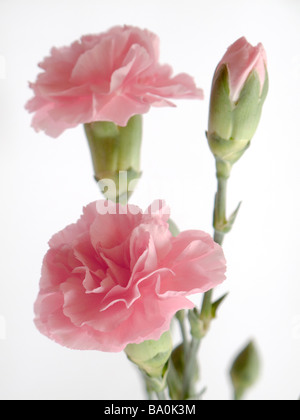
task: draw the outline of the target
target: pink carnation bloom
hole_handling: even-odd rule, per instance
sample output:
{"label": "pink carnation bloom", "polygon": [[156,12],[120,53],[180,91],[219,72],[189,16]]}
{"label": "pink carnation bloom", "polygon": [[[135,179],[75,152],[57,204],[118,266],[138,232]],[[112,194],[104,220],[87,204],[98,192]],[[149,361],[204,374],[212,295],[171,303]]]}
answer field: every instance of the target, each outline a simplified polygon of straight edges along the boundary
{"label": "pink carnation bloom", "polygon": [[260,43],[254,47],[247,41],[245,37],[242,37],[230,46],[217,67],[217,71],[223,64],[227,65],[229,74],[230,94],[230,98],[234,103],[238,100],[242,89],[250,73],[254,70],[257,72],[262,89],[264,85],[266,75],[267,59],[266,53],[262,44]]}
{"label": "pink carnation bloom", "polygon": [[[80,220],[54,236],[49,243],[50,247],[43,262],[40,290],[35,306],[35,323],[40,332],[59,343],[72,349],[95,350],[114,352],[122,351],[128,343],[140,343],[149,339],[157,340],[170,326],[171,319],[178,310],[195,307],[187,297],[192,294],[205,292],[224,281],[226,265],[222,249],[209,235],[201,231],[186,231],[173,238],[168,226],[169,212],[163,202],[156,201],[144,214],[138,207],[131,205],[125,207],[108,202],[101,201],[92,203],[86,207]],[[98,209],[108,204],[108,212],[103,212]]]}
{"label": "pink carnation bloom", "polygon": [[172,78],[172,68],[168,65],[159,65],[159,40],[157,36],[149,31],[129,26],[111,28],[108,32],[97,35],[84,36],[69,47],[53,48],[50,57],[45,58],[38,66],[45,71],[37,76],[37,82],[29,84],[34,92],[34,97],[26,105],[27,110],[35,113],[32,124],[36,131],[43,130],[52,137],[57,137],[68,128],[74,127],[81,123],[88,123],[96,121],[110,121],[122,126],[126,125],[131,116],[148,112],[151,106],[175,106],[167,99],[178,99],[182,98],[203,99],[203,91],[197,88],[192,78],[184,72]]}

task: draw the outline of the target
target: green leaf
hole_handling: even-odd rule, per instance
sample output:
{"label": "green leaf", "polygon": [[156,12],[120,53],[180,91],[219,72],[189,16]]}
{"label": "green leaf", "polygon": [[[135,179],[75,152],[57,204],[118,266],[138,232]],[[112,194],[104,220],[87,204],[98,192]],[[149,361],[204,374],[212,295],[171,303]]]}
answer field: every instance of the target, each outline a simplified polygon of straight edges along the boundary
{"label": "green leaf", "polygon": [[215,319],[217,316],[217,312],[220,306],[226,298],[227,297],[229,293],[227,293],[222,296],[222,297],[212,304],[211,315],[212,315],[212,319]]}
{"label": "green leaf", "polygon": [[219,232],[226,234],[230,232],[234,224],[239,211],[241,206],[242,202],[240,202],[237,207],[235,211],[230,215],[229,219],[221,223],[219,222],[218,224],[214,219],[214,228]]}
{"label": "green leaf", "polygon": [[223,227],[222,233],[229,233],[231,230],[233,226],[237,216],[242,203],[243,202],[240,202],[237,207],[236,209],[231,215],[226,223]]}

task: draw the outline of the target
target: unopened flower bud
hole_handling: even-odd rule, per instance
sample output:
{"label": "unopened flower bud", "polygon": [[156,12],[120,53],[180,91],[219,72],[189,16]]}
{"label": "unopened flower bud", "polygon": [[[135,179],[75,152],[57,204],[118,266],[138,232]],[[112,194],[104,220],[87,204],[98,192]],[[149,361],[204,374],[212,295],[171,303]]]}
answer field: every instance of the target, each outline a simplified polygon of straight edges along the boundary
{"label": "unopened flower bud", "polygon": [[[173,350],[170,360],[170,367],[167,380],[169,389],[170,396],[172,400],[182,400],[183,396],[183,386],[184,376],[186,365],[186,358],[185,353],[184,344],[182,343]],[[190,389],[193,395],[187,395],[192,399],[196,399],[194,393],[194,387],[196,383],[199,379],[199,368],[198,363],[195,362],[193,371],[189,379],[190,381]]]}
{"label": "unopened flower bud", "polygon": [[233,386],[236,400],[241,400],[247,390],[253,386],[257,381],[259,376],[260,370],[260,361],[258,353],[255,346],[253,342],[250,342],[242,352],[238,356],[234,362],[230,372],[231,379]]}
{"label": "unopened flower bud", "polygon": [[146,375],[147,379],[148,388],[152,388],[153,391],[159,391],[165,388],[166,384],[166,373],[169,359],[171,355],[173,347],[171,334],[168,330],[157,341],[153,340],[149,340],[139,344],[130,344],[125,348],[125,352],[130,361],[137,365],[142,372]]}
{"label": "unopened flower bud", "polygon": [[207,136],[210,148],[217,160],[223,162],[220,166],[220,170],[224,172],[224,177],[229,176],[231,167],[242,155],[249,146],[260,120],[262,109],[268,90],[268,79],[266,53],[261,43],[254,47],[248,43],[245,38],[241,38],[229,47],[226,53],[218,65],[214,75],[212,86],[210,106],[209,121]]}
{"label": "unopened flower bud", "polygon": [[99,184],[103,193],[106,198],[113,201],[126,203],[129,197],[133,191],[137,181],[141,177],[140,168],[140,156],[142,137],[142,115],[136,115],[130,119],[125,127],[119,126],[112,122],[94,122],[85,124],[85,130],[91,152],[95,175],[95,179]]}

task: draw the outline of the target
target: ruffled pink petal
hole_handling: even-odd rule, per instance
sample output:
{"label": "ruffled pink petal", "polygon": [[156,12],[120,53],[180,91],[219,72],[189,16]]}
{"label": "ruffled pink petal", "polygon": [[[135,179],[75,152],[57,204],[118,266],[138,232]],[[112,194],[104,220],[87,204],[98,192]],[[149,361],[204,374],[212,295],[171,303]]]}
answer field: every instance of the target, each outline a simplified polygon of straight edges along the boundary
{"label": "ruffled pink petal", "polygon": [[[158,340],[163,332],[169,330],[171,321],[176,313],[180,309],[191,309],[195,306],[193,303],[184,297],[178,296],[171,299],[159,299],[155,298],[149,294],[143,294],[143,299],[136,301],[132,315],[123,326],[123,331],[120,331],[120,342],[125,341],[126,345],[130,343],[140,343],[149,340]],[[125,330],[126,332],[126,339],[125,336]]]}
{"label": "ruffled pink petal", "polygon": [[84,51],[83,46],[79,42],[75,42],[68,47],[52,48],[50,56],[45,58],[43,62],[39,63],[39,67],[45,72],[40,73],[37,78],[36,83],[30,85],[35,90],[35,94],[39,92],[39,88],[45,86],[51,86],[57,90],[55,86],[60,86],[60,89],[64,90],[69,88],[72,86],[69,80],[75,63]]}
{"label": "ruffled pink petal", "polygon": [[59,344],[68,348],[78,350],[119,351],[119,347],[109,344],[105,342],[106,338],[102,333],[97,332],[89,326],[77,327],[67,318],[65,316],[61,309],[53,313],[49,314],[46,321],[42,322],[40,318],[35,318],[35,324],[38,330],[43,334],[47,336]]}
{"label": "ruffled pink petal", "polygon": [[129,236],[132,231],[140,222],[142,215],[142,211],[136,214],[136,206],[131,213],[131,206],[125,206],[122,211],[122,206],[115,205],[116,210],[116,214],[98,214],[97,216],[90,226],[90,234],[91,242],[95,250],[113,248],[122,243]]}
{"label": "ruffled pink petal", "polygon": [[83,214],[77,222],[68,226],[64,229],[53,236],[49,242],[50,248],[57,248],[62,245],[69,244],[73,242],[78,240],[81,235],[89,232],[90,226],[98,215],[97,208],[97,202],[93,202],[87,206],[83,209]]}
{"label": "ruffled pink petal", "polygon": [[82,216],[77,223],[68,227],[53,237],[49,243],[50,248],[44,260],[39,294],[35,304],[35,323],[40,332],[60,344],[73,349],[111,351],[121,351],[130,343],[138,343],[152,339],[158,339],[162,333],[169,329],[171,320],[179,309],[191,309],[194,305],[186,297],[194,293],[203,292],[215,286],[224,280],[225,262],[221,247],[214,242],[210,236],[200,231],[187,231],[173,238],[168,229],[169,210],[163,201],[158,201],[143,214],[139,208],[134,206],[122,206],[102,201],[93,203],[85,208]]}
{"label": "ruffled pink petal", "polygon": [[213,241],[211,237],[203,232],[195,231],[187,231],[179,234],[173,241],[173,246],[172,250],[166,257],[162,264],[169,267],[175,274],[175,278],[165,278],[161,285],[159,293],[163,295],[174,292],[185,295],[187,294],[202,293],[214,288],[225,280],[225,261],[223,252],[221,247]]}
{"label": "ruffled pink petal", "polygon": [[[172,78],[168,77],[168,78],[163,77],[163,78],[156,77],[154,80],[148,80],[149,85],[143,89],[147,91],[147,94],[158,97],[165,98],[182,99],[186,98],[197,99],[204,99],[203,89],[197,89],[193,79],[189,75],[182,73]],[[142,90],[142,86],[136,88]]]}
{"label": "ruffled pink petal", "polygon": [[113,122],[120,126],[126,126],[130,118],[135,115],[139,114],[143,114],[149,111],[150,107],[150,104],[144,101],[141,97],[130,94],[127,92],[116,94],[111,94],[107,96],[96,95],[94,96],[93,111],[93,118],[87,122],[98,121],[106,121]]}
{"label": "ruffled pink petal", "polygon": [[62,307],[64,301],[63,294],[57,289],[47,292],[40,293],[34,305],[35,313],[39,315],[36,318],[41,326],[49,321],[49,316],[60,311]]}
{"label": "ruffled pink petal", "polygon": [[71,321],[75,326],[79,327],[86,325],[92,327],[101,332],[109,331],[115,328],[130,316],[130,308],[126,308],[125,304],[121,301],[115,301],[113,305],[110,307],[101,308],[103,296],[100,294],[89,294],[85,293],[82,283],[79,279],[70,279],[61,286],[64,298],[63,312]]}
{"label": "ruffled pink petal", "polygon": [[85,36],[68,47],[53,48],[50,55],[39,65],[43,72],[39,74],[35,83],[31,83],[30,87],[34,93],[34,98],[27,103],[26,109],[35,113],[32,122],[33,128],[37,131],[43,130],[47,134],[53,137],[57,137],[65,130],[81,124],[97,121],[110,121],[122,126],[127,125],[129,119],[134,115],[147,113],[151,106],[175,106],[170,99],[203,99],[203,91],[197,88],[192,78],[186,74],[182,74],[172,77],[172,70],[170,66],[159,64],[159,38],[149,31],[130,26],[117,26],[102,34]]}
{"label": "ruffled pink petal", "polygon": [[88,83],[87,81],[91,84],[97,84],[108,83],[110,79],[110,76],[113,70],[113,52],[115,47],[115,43],[114,39],[105,37],[101,43],[97,44],[91,49],[87,51],[79,57],[72,71],[70,80],[76,86]]}
{"label": "ruffled pink petal", "polygon": [[70,272],[78,265],[78,262],[74,256],[71,247],[67,245],[61,247],[58,249],[49,249],[49,250],[44,258],[42,269],[42,274],[40,283],[40,287],[42,290],[57,286],[62,283],[66,281],[69,276]]}
{"label": "ruffled pink petal", "polygon": [[87,232],[81,235],[80,234],[80,239],[75,240],[72,248],[74,256],[77,260],[79,262],[85,267],[95,273],[100,274],[103,279],[105,276],[106,265],[105,260],[100,257],[96,252],[91,243],[90,238],[89,232]]}
{"label": "ruffled pink petal", "polygon": [[121,67],[114,71],[111,77],[110,92],[126,91],[127,85],[131,82],[135,80],[141,74],[151,66],[152,62],[151,58],[145,48],[142,47],[136,44],[132,45],[127,54]]}

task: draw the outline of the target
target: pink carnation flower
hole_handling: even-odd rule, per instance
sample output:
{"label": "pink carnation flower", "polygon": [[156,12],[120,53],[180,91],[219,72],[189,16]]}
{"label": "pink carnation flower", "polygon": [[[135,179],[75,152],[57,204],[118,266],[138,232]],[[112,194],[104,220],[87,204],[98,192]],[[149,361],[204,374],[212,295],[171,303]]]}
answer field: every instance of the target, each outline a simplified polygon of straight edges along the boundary
{"label": "pink carnation flower", "polygon": [[[205,292],[223,282],[225,278],[225,261],[222,249],[209,235],[201,231],[186,231],[179,234],[176,238],[171,235],[168,224],[169,212],[163,202],[157,201],[144,213],[137,207],[132,205],[124,207],[109,202],[99,201],[91,204],[86,207],[80,220],[54,236],[49,243],[50,248],[44,259],[39,295],[35,304],[35,323],[40,332],[62,345],[74,349],[116,352],[121,351],[130,343],[138,343],[152,339],[157,340],[170,326],[171,319],[178,310],[186,308],[193,308],[194,304],[187,299],[188,295]],[[99,211],[104,205],[108,205],[108,212]]]}
{"label": "pink carnation flower", "polygon": [[35,113],[32,124],[36,131],[43,130],[50,136],[55,137],[59,136],[65,129],[74,127],[81,123],[88,123],[96,121],[110,121],[122,126],[126,125],[131,116],[148,112],[151,106],[175,106],[167,99],[178,99],[182,98],[203,99],[203,93],[201,89],[197,89],[193,80],[189,75],[182,73],[172,78],[172,68],[168,65],[159,65],[159,40],[157,36],[147,30],[142,30],[135,27],[126,26],[112,28],[108,32],[97,35],[83,36],[80,41],[74,42],[70,47],[53,48],[50,57],[45,58],[38,66],[45,71],[38,75],[36,82],[29,85],[34,90],[34,98],[29,101],[26,106],[27,110]]}

